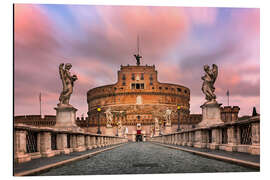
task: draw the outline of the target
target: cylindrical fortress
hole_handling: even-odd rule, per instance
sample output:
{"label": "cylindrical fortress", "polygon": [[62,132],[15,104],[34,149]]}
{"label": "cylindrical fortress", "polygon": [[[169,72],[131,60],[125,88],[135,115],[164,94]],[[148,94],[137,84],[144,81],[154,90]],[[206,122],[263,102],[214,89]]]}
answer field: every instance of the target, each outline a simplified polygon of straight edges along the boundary
{"label": "cylindrical fortress", "polygon": [[121,68],[118,72],[118,80],[115,84],[98,87],[91,89],[87,92],[88,113],[89,123],[89,131],[96,133],[98,121],[97,107],[101,107],[100,118],[101,132],[104,133],[106,126],[106,117],[104,113],[109,107],[112,112],[124,112],[121,116],[115,113],[112,124],[114,128],[114,132],[117,133],[116,126],[120,118],[123,126],[127,129],[128,134],[132,134],[137,129],[137,124],[141,124],[142,131],[146,136],[150,135],[151,128],[154,123],[154,117],[158,118],[161,125],[162,126],[165,119],[164,115],[168,107],[172,112],[171,117],[172,129],[176,131],[178,120],[177,106],[181,105],[180,114],[180,123],[182,127],[189,124],[190,92],[188,88],[180,85],[158,82],[157,75],[154,64],[153,66],[121,66]]}

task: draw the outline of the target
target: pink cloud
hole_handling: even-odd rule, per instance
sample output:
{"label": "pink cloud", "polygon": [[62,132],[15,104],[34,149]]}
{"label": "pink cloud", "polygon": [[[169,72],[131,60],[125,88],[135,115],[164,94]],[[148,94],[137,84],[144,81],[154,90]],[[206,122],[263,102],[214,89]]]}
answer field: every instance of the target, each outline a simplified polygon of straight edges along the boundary
{"label": "pink cloud", "polygon": [[234,31],[236,31],[240,33],[243,33],[247,35],[246,37],[249,38],[254,37],[259,39],[260,31],[260,9],[258,8],[252,8],[254,9],[250,9],[243,11],[233,11],[232,15],[234,20],[232,23],[233,25],[234,23]]}
{"label": "pink cloud", "polygon": [[[82,51],[84,51],[103,54],[103,57],[108,55],[108,58],[113,59],[114,63],[119,62],[123,63],[128,60],[122,57],[127,57],[133,60],[132,56],[137,50],[136,39],[137,41],[137,35],[140,35],[141,51],[143,55],[147,60],[148,64],[158,61],[161,56],[187,35],[189,28],[189,22],[182,8],[168,7],[134,7],[98,6],[96,8],[98,16],[100,19],[99,23],[103,25],[97,26],[86,21],[82,17],[88,17],[86,12],[88,7],[71,8],[71,11],[76,12],[75,16],[80,23],[85,32],[89,33],[89,39],[94,38],[100,40],[95,45],[90,41],[83,45],[77,44],[73,45]],[[91,46],[92,50],[87,49]],[[102,45],[98,43],[102,41]],[[106,52],[104,52],[104,48],[106,48]]]}
{"label": "pink cloud", "polygon": [[[55,114],[54,108],[58,102],[58,97],[62,87],[58,73],[58,64],[70,62],[73,66],[72,71],[80,78],[75,82],[74,93],[71,98],[71,103],[79,109],[78,114],[87,113],[86,93],[90,88],[116,82],[117,72],[122,64],[136,64],[133,55],[136,51],[136,38],[139,33],[141,40],[141,50],[143,57],[143,64],[156,64],[160,82],[167,82],[181,84],[191,89],[191,111],[200,111],[199,106],[203,103],[204,99],[201,88],[202,65],[216,63],[220,66],[220,73],[216,83],[216,93],[222,102],[227,88],[231,91],[233,105],[240,105],[242,109],[250,109],[243,99],[251,97],[250,104],[258,104],[259,94],[259,69],[258,55],[259,51],[258,40],[259,27],[258,10],[251,12],[236,13],[233,17],[234,21],[228,25],[227,29],[218,30],[215,36],[223,38],[225,43],[213,51],[198,40],[187,43],[193,24],[210,26],[217,22],[217,8],[211,8],[140,7],[121,7],[95,6],[98,19],[91,18],[92,10],[89,6],[71,7],[72,14],[79,23],[81,29],[80,33],[70,36],[61,25],[55,26],[57,22],[54,18],[49,19],[48,15],[40,6],[32,5],[15,5],[15,114],[39,112],[38,105],[38,93],[43,92],[44,110],[45,114]],[[183,42],[183,46],[189,46],[191,50],[183,52],[191,56],[185,59],[182,55],[176,63],[170,59],[172,51],[178,50],[178,46]],[[239,37],[237,44],[227,42],[232,36]],[[201,55],[197,50],[204,51]],[[63,60],[63,56],[70,57]],[[179,67],[178,62],[182,62]]]}
{"label": "pink cloud", "polygon": [[213,25],[216,21],[217,13],[217,9],[215,8],[202,7],[198,8],[185,8],[186,11],[189,16],[189,17],[193,24],[204,25]]}
{"label": "pink cloud", "polygon": [[51,27],[53,27],[49,20],[43,12],[42,9],[35,5],[23,4],[16,4],[14,10],[14,19],[15,25],[14,23],[15,42],[27,46],[29,46],[35,49],[45,49],[52,48],[53,43],[56,43],[54,39],[53,38],[52,32],[55,30]]}

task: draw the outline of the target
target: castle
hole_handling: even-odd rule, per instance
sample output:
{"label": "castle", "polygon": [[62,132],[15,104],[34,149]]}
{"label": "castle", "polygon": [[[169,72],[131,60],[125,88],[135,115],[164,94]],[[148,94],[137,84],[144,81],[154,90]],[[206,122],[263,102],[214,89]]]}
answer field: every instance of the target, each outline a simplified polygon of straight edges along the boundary
{"label": "castle", "polygon": [[[141,65],[138,62],[137,65],[131,65],[121,66],[118,72],[117,82],[114,84],[102,86],[91,89],[87,92],[88,116],[84,119],[77,118],[76,124],[88,132],[97,133],[98,125],[102,134],[119,135],[127,136],[129,140],[135,141],[136,136],[139,132],[146,139],[152,136],[156,130],[154,126],[156,118],[160,125],[159,134],[165,133],[166,124],[165,113],[168,108],[171,112],[170,118],[171,122],[170,127],[170,132],[176,132],[178,127],[178,119],[181,129],[190,129],[196,127],[196,125],[202,121],[202,114],[190,114],[190,89],[182,85],[166,83],[162,83],[158,81],[158,73],[154,65]],[[39,116],[15,116],[15,122],[19,123],[23,123],[31,125],[44,126],[53,126],[55,123],[55,116],[46,116],[42,118]],[[240,109],[238,106],[230,107],[231,106],[221,107],[221,119],[225,122],[238,120],[238,113]],[[110,111],[112,115],[112,121],[110,125],[110,133],[108,131],[106,111]],[[119,130],[119,123],[121,123],[121,127]],[[99,108],[100,112],[96,110]]]}

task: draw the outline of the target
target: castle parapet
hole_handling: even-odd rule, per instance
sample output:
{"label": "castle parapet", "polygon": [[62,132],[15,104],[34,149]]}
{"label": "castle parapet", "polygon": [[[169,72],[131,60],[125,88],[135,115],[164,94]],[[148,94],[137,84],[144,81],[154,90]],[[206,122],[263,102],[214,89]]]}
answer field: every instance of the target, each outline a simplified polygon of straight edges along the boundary
{"label": "castle parapet", "polygon": [[240,110],[239,106],[223,106],[225,107],[221,107],[221,118],[223,122],[233,122],[238,120],[238,114]]}

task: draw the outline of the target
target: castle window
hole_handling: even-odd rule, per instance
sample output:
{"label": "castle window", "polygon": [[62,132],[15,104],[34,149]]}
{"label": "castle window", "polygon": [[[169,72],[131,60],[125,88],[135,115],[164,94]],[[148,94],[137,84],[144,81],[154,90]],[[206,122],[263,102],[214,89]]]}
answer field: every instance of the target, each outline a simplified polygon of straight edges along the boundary
{"label": "castle window", "polygon": [[135,75],[136,74],[132,73],[132,80],[135,80]]}
{"label": "castle window", "polygon": [[153,83],[154,82],[150,81],[150,85],[153,85]]}
{"label": "castle window", "polygon": [[122,86],[125,86],[126,84],[124,80],[122,83]]}
{"label": "castle window", "polygon": [[177,88],[178,92],[181,92],[181,89],[179,88]]}
{"label": "castle window", "polygon": [[168,87],[165,87],[166,90],[168,90]]}
{"label": "castle window", "polygon": [[183,91],[186,93],[187,93],[187,90]]}
{"label": "castle window", "polygon": [[154,89],[154,87],[151,88]]}
{"label": "castle window", "polygon": [[162,88],[163,87],[159,87],[160,91]]}
{"label": "castle window", "polygon": [[117,90],[116,86],[114,89],[115,90]]}
{"label": "castle window", "polygon": [[141,76],[141,80],[144,80],[144,74],[142,72]]}
{"label": "castle window", "polygon": [[134,89],[144,89],[144,83],[132,83],[131,88]]}
{"label": "castle window", "polygon": [[126,77],[124,73],[122,76],[122,80],[126,80]]}
{"label": "castle window", "polygon": [[150,78],[149,78],[151,82],[153,79],[152,74],[150,74]]}

